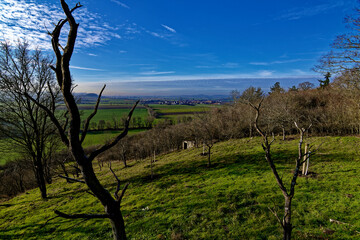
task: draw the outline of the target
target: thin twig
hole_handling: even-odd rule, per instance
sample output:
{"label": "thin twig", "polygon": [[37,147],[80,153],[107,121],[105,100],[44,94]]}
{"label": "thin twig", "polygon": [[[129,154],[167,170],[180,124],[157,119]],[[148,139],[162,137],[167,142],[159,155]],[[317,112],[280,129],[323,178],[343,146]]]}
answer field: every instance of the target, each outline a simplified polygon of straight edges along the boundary
{"label": "thin twig", "polygon": [[58,175],[59,177],[72,181],[81,183],[85,183],[85,181],[72,178],[60,175]]}

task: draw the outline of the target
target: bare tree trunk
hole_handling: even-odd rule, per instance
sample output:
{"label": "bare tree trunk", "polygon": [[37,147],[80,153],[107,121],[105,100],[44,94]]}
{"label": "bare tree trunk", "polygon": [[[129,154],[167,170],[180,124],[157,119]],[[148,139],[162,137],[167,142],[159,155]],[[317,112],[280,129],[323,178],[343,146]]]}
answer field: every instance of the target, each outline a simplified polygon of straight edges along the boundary
{"label": "bare tree trunk", "polygon": [[285,141],[286,135],[285,129],[286,128],[282,127],[282,140]]}
{"label": "bare tree trunk", "polygon": [[46,199],[47,197],[46,185],[45,178],[44,169],[41,160],[41,156],[35,156],[34,165],[35,176],[36,178],[37,184],[40,190],[42,199]]}
{"label": "bare tree trunk", "polygon": [[127,162],[126,155],[123,156],[123,161],[125,169],[127,166],[128,168]]}
{"label": "bare tree trunk", "polygon": [[91,162],[90,163],[86,157],[83,156],[84,164],[79,164],[82,174],[86,183],[89,188],[100,201],[104,207],[106,213],[109,217],[112,228],[113,238],[115,240],[126,240],[125,226],[122,214],[120,209],[119,204],[101,184],[97,178],[94,172]]}
{"label": "bare tree trunk", "polygon": [[15,170],[18,176],[19,181],[18,182],[20,192],[25,192],[24,182],[23,180],[24,176],[23,176],[24,174],[22,170],[16,169]]}
{"label": "bare tree trunk", "polygon": [[249,127],[249,137],[252,138],[252,123],[250,120]]}
{"label": "bare tree trunk", "polygon": [[305,151],[303,159],[304,163],[303,161],[302,175],[305,175],[306,168],[306,164],[307,156],[308,156],[307,154],[309,146],[309,144],[306,144],[305,147]]}
{"label": "bare tree trunk", "polygon": [[288,196],[286,196],[285,199],[284,216],[283,224],[284,232],[283,240],[290,240],[291,238],[292,229],[291,218],[291,202],[292,198]]}
{"label": "bare tree trunk", "polygon": [[208,146],[208,168],[212,167],[211,166],[211,146]]}
{"label": "bare tree trunk", "polygon": [[116,205],[114,208],[109,207],[107,208],[111,211],[107,211],[107,214],[115,216],[109,219],[111,224],[112,229],[113,237],[114,240],[125,240],[127,239],[125,230],[125,226],[122,214],[120,210]]}

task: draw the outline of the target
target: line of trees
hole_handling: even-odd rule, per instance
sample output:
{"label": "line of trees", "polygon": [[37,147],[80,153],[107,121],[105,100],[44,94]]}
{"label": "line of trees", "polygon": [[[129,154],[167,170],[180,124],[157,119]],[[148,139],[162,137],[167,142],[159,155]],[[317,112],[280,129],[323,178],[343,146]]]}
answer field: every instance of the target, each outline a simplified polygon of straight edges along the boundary
{"label": "line of trees", "polygon": [[[150,156],[154,150],[152,146],[155,141],[158,145],[155,150],[157,154],[181,149],[183,140],[190,140],[195,141],[197,146],[205,144],[208,150],[214,142],[235,138],[252,137],[257,132],[254,126],[255,113],[248,102],[255,103],[263,98],[262,109],[262,118],[258,120],[258,127],[281,137],[285,141],[288,135],[298,134],[298,130],[294,124],[294,120],[301,125],[312,125],[309,133],[315,135],[337,135],[360,134],[360,128],[359,120],[360,114],[359,103],[353,95],[359,94],[348,88],[344,88],[344,84],[348,84],[349,78],[341,75],[325,88],[313,88],[309,83],[303,83],[286,91],[279,84],[275,86],[281,87],[281,91],[272,91],[267,95],[260,88],[250,87],[238,95],[235,102],[229,105],[213,109],[207,113],[195,117],[190,121],[174,125],[163,123],[148,131],[124,139],[127,143],[126,159],[143,159]],[[102,156],[103,159],[124,159],[116,152],[123,152],[122,147],[118,145],[107,154]]]}

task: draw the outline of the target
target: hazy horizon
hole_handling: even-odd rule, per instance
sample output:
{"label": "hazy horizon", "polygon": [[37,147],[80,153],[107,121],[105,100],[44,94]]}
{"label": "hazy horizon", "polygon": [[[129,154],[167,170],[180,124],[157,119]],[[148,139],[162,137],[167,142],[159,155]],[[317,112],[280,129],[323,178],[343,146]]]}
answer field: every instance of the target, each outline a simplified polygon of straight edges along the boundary
{"label": "hazy horizon", "polygon": [[[261,87],[265,92],[269,91],[271,86],[276,82],[280,82],[280,85],[286,90],[293,86],[298,86],[298,84],[306,81],[310,82],[317,86],[319,78],[313,77],[284,77],[282,78],[242,78],[220,79],[205,79],[183,80],[176,80],[168,81],[164,80],[160,81],[138,81],[116,82],[107,83],[107,86],[103,94],[106,96],[158,96],[205,95],[209,96],[220,95],[230,95],[231,90],[237,90],[241,92],[250,86],[257,87]],[[88,84],[82,87],[80,82],[78,87],[73,90],[77,93],[98,93],[103,85],[103,83],[98,83]]]}

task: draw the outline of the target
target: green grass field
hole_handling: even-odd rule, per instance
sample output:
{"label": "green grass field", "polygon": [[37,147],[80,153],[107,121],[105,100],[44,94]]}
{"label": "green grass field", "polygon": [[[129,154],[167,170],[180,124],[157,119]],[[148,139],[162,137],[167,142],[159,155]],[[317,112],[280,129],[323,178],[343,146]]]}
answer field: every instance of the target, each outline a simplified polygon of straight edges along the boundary
{"label": "green grass field", "polygon": [[0,141],[0,153],[1,151],[0,158],[0,166],[5,164],[6,162],[15,160],[15,159],[20,157],[19,149],[14,149],[14,148],[7,139],[3,139],[1,140]]}
{"label": "green grass field", "polygon": [[[114,131],[116,130],[112,131],[97,131],[93,132],[93,131],[88,132],[87,136],[83,144],[83,147],[89,147],[91,146],[103,144],[110,140],[122,132],[118,130]],[[1,149],[2,154],[0,156],[0,166],[5,164],[6,162],[15,160],[21,156],[18,151],[14,150],[12,151],[5,146],[8,144],[6,140],[0,140],[0,146],[2,146],[2,151]],[[145,130],[141,129],[130,129],[128,133],[128,136],[130,136],[138,133]]]}
{"label": "green grass field", "polygon": [[201,114],[210,110],[216,107],[221,107],[218,105],[199,104],[194,106],[186,105],[169,105],[157,104],[148,105],[152,108],[153,108],[156,113],[158,113],[158,116],[155,122],[155,123],[159,123],[160,122],[164,119],[169,119],[176,123],[183,120],[184,116],[186,118],[193,118],[197,116],[195,115]]}
{"label": "green grass field", "polygon": [[[121,131],[116,130],[113,131],[104,131],[88,132],[87,136],[84,142],[83,143],[83,147],[89,147],[91,146],[103,144],[112,139],[121,133]],[[146,130],[140,129],[130,129],[128,132],[128,136],[131,136],[140,132],[141,132]]]}
{"label": "green grass field", "polygon": [[[207,156],[201,156],[202,148],[195,148],[158,156],[155,165],[155,180],[149,180],[150,170],[148,161],[130,162],[131,167],[124,169],[121,162],[114,162],[112,166],[122,182],[132,182],[123,199],[122,208],[129,239],[253,239],[282,239],[282,229],[267,207],[275,207],[281,215],[283,198],[268,165],[265,161],[259,138],[250,139],[232,140],[214,145],[212,159],[213,165],[211,169],[206,168]],[[309,177],[299,177],[293,204],[293,239],[360,239],[360,200],[359,174],[360,170],[359,144],[360,139],[356,137],[309,138],[310,143],[317,146],[323,143],[316,155],[311,158],[310,173]],[[0,239],[111,239],[111,230],[108,220],[69,220],[55,217],[54,209],[69,213],[103,213],[103,207],[94,197],[86,192],[86,186],[80,183],[67,184],[64,179],[57,179],[48,188],[50,199],[42,202],[38,189],[34,189],[0,204]],[[285,141],[276,140],[273,145],[273,157],[284,182],[289,183],[297,151],[297,140]],[[95,170],[103,183],[114,193],[116,187],[116,182],[110,171],[104,166],[101,171],[94,163]],[[328,219],[334,219],[348,224],[333,224]]]}
{"label": "green grass field", "polygon": [[[101,120],[108,121],[112,123],[114,118],[118,121],[119,121],[122,116],[127,116],[130,110],[131,109],[99,109],[96,114],[91,121],[97,123]],[[136,108],[133,114],[133,117],[140,117],[141,119],[145,119],[148,115],[147,110],[144,108]],[[84,120],[94,111],[92,110],[81,110],[82,114],[82,115],[81,119]]]}
{"label": "green grass field", "polygon": [[156,112],[164,114],[170,113],[185,112],[204,112],[210,110],[210,109],[215,107],[219,107],[219,105],[197,104],[199,105],[192,106],[188,105],[172,105],[154,104],[153,104],[148,105],[156,111]]}

